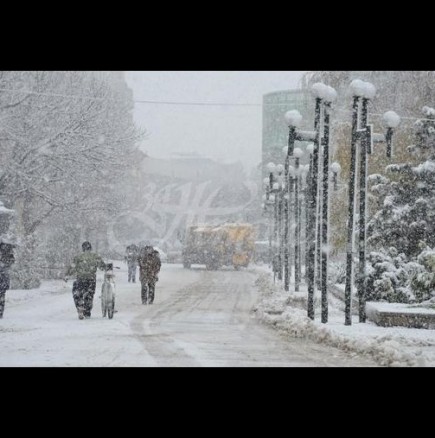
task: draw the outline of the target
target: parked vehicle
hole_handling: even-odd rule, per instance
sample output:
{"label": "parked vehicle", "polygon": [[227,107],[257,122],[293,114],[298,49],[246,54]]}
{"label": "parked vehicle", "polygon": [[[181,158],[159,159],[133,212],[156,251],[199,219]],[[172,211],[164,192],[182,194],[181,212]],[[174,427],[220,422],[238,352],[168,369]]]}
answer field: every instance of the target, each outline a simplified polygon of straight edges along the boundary
{"label": "parked vehicle", "polygon": [[205,264],[207,269],[215,270],[225,265],[232,266],[236,269],[248,266],[254,255],[255,230],[252,224],[244,223],[229,223],[216,226],[212,225],[191,226],[187,229],[182,252],[183,264],[184,268],[190,268],[192,264]]}

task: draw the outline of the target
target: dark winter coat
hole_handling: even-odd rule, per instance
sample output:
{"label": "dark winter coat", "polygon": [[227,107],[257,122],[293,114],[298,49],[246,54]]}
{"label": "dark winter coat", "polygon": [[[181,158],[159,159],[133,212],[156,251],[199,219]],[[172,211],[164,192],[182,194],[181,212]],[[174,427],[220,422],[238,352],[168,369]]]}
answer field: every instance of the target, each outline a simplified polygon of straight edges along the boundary
{"label": "dark winter coat", "polygon": [[71,265],[67,271],[67,275],[76,275],[77,279],[90,280],[94,280],[96,277],[96,273],[97,269],[105,270],[106,265],[100,255],[90,251],[86,251],[81,254],[75,257]]}
{"label": "dark winter coat", "polygon": [[159,253],[156,249],[149,253],[140,252],[138,259],[140,272],[140,281],[146,280],[146,281],[155,283],[158,279],[158,274],[160,270],[161,266],[161,262]]}
{"label": "dark winter coat", "polygon": [[15,258],[13,252],[13,246],[8,244],[0,243],[0,274],[6,275],[10,274],[9,273],[10,268],[15,261]]}
{"label": "dark winter coat", "polygon": [[3,302],[0,302],[0,316],[3,315],[4,303],[4,294],[10,287],[10,277],[9,272],[10,268],[15,261],[15,258],[13,252],[13,246],[8,244],[0,243],[0,294],[1,294],[0,298]]}
{"label": "dark winter coat", "polygon": [[135,247],[127,247],[125,258],[125,260],[129,266],[134,267],[136,267],[138,262],[138,256],[137,251]]}

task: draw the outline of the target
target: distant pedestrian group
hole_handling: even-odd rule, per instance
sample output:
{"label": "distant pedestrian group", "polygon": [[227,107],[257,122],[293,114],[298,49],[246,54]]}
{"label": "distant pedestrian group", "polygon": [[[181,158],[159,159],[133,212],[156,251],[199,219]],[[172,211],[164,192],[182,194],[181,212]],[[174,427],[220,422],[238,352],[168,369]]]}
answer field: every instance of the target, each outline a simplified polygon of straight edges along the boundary
{"label": "distant pedestrian group", "polygon": [[150,245],[149,245],[143,243],[138,246],[134,244],[127,246],[125,258],[128,268],[128,281],[135,283],[137,266],[139,269],[139,278],[141,285],[141,296],[142,304],[153,304],[155,295],[155,287],[158,280],[158,275],[161,268],[160,253]]}
{"label": "distant pedestrian group", "polygon": [[[105,263],[100,255],[92,251],[92,247],[90,242],[87,241],[82,243],[82,253],[76,256],[66,272],[65,281],[67,281],[69,276],[75,276],[72,289],[73,300],[78,314],[79,319],[87,319],[91,317],[96,286],[96,273],[98,269],[106,271],[108,264]],[[155,295],[155,288],[161,267],[161,262],[159,252],[150,245],[138,245],[132,244],[127,246],[124,258],[128,268],[128,282],[135,283],[137,267],[139,267],[139,278],[141,285],[141,300],[142,304],[153,304]]]}
{"label": "distant pedestrian group", "polygon": [[[82,253],[75,257],[65,273],[65,282],[70,276],[75,277],[72,289],[72,297],[80,320],[90,318],[93,307],[93,302],[96,289],[96,273],[98,269],[106,270],[109,265],[105,263],[100,255],[92,251],[92,244],[86,240],[82,245]],[[160,253],[150,245],[138,245],[132,244],[127,247],[125,258],[128,268],[128,281],[135,283],[137,266],[139,269],[139,278],[141,285],[141,304],[153,304],[155,296],[155,288],[161,267]],[[10,287],[10,270],[15,260],[13,252],[15,245],[0,241],[0,318],[3,318],[6,292]]]}

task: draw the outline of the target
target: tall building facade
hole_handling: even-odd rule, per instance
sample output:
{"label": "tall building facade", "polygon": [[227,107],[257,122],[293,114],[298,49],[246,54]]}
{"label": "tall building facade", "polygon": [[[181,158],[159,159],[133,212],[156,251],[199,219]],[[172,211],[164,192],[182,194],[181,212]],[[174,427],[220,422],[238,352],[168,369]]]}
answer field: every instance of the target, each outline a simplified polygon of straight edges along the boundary
{"label": "tall building facade", "polygon": [[[262,174],[264,178],[268,173],[266,165],[270,162],[277,164],[284,163],[285,157],[283,153],[283,149],[288,143],[288,127],[285,120],[285,113],[290,110],[298,110],[303,117],[301,129],[308,130],[313,130],[314,110],[315,103],[313,98],[309,91],[300,89],[294,90],[286,90],[269,93],[263,96],[263,119],[262,142]],[[296,142],[295,147],[305,148],[307,142]],[[306,159],[300,161],[304,163]]]}

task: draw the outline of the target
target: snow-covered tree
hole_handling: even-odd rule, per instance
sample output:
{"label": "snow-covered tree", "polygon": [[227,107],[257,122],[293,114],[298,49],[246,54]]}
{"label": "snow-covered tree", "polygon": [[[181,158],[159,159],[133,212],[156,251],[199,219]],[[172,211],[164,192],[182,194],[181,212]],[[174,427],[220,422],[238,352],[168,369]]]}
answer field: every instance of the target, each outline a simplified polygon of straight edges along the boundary
{"label": "snow-covered tree", "polygon": [[389,178],[378,175],[370,175],[370,181],[375,183],[371,188],[372,192],[377,194],[380,204],[380,208],[374,215],[368,226],[369,236],[368,243],[379,247],[389,247],[392,243],[400,251],[411,257],[416,256],[420,251],[419,241],[423,241],[431,247],[435,246],[435,115],[435,111],[424,107],[424,113],[428,119],[417,121],[415,125],[415,135],[416,143],[409,148],[414,154],[427,159],[414,167],[410,163],[389,165],[386,169]]}
{"label": "snow-covered tree", "polygon": [[[374,132],[382,133],[386,131],[382,124],[382,114],[388,110],[395,110],[402,118],[401,126],[394,134],[394,162],[402,162],[417,163],[416,158],[410,158],[407,149],[412,141],[412,130],[413,120],[419,113],[422,107],[428,103],[435,101],[435,71],[314,71],[306,74],[302,85],[309,88],[316,82],[322,82],[332,86],[338,91],[338,98],[334,105],[331,129],[331,136],[333,148],[331,152],[331,159],[340,163],[342,169],[341,178],[345,182],[349,181],[350,161],[350,149],[351,111],[352,99],[350,85],[351,81],[358,78],[373,83],[377,90],[375,98],[371,100],[369,108],[369,123],[374,125]],[[332,195],[331,224],[332,229],[331,240],[332,245],[339,251],[344,252],[346,243],[345,236],[341,231],[347,220],[347,192],[344,190]],[[373,152],[368,161],[368,174],[384,174],[386,166],[391,163],[386,156],[386,144],[376,144]],[[377,198],[369,195],[368,200],[368,214],[376,209]]]}
{"label": "snow-covered tree", "polygon": [[62,229],[68,226],[94,229],[97,223],[103,223],[103,218],[117,211],[123,204],[123,182],[135,160],[136,142],[140,134],[135,129],[132,118],[133,103],[128,88],[118,81],[115,87],[111,80],[110,72],[95,74],[91,72],[0,72],[0,116],[2,120],[0,127],[0,194],[10,201],[17,213],[20,231],[25,241],[43,226],[50,228],[50,233],[62,233]]}
{"label": "snow-covered tree", "polygon": [[[415,143],[408,149],[422,161],[416,166],[409,163],[389,165],[386,170],[389,178],[379,175],[371,175],[370,180],[372,184],[371,191],[378,196],[379,208],[368,223],[368,245],[377,250],[370,257],[373,269],[380,268],[373,274],[373,285],[384,291],[387,296],[402,301],[403,294],[399,287],[412,285],[412,291],[404,292],[409,298],[421,301],[430,297],[428,278],[433,275],[430,255],[431,248],[435,248],[435,110],[424,106],[423,111],[425,118],[416,122],[414,132]],[[379,261],[379,252],[386,248],[403,255],[402,261],[396,261],[396,267],[392,270],[392,263],[385,254],[383,260]],[[401,282],[395,281],[396,271],[408,263],[419,263],[419,267],[412,265],[410,269],[405,269],[406,273]],[[380,297],[379,291],[372,291],[375,296]]]}

